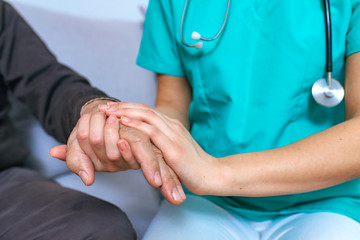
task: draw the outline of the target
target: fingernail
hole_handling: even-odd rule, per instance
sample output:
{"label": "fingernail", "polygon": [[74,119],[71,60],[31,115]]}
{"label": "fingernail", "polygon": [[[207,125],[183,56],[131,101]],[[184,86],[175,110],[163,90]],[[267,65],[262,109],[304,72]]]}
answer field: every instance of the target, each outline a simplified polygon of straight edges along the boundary
{"label": "fingernail", "polygon": [[121,119],[123,122],[129,123],[132,121],[130,119],[124,116],[122,116]]}
{"label": "fingernail", "polygon": [[186,196],[183,190],[182,186],[178,185],[177,187],[178,191],[179,192],[182,199],[185,200],[186,198]]}
{"label": "fingernail", "polygon": [[117,108],[109,106],[109,108],[105,109],[109,112],[113,112],[117,110],[115,109]]}
{"label": "fingernail", "polygon": [[177,189],[178,188],[173,188],[172,194],[173,198],[175,201],[179,201],[181,198],[179,193]]}
{"label": "fingernail", "polygon": [[101,109],[107,109],[110,107],[107,105],[99,105],[98,108]]}
{"label": "fingernail", "polygon": [[126,150],[126,146],[124,142],[125,141],[120,140],[119,145],[121,151],[125,151]]}
{"label": "fingernail", "polygon": [[107,106],[108,105],[110,106],[118,103],[115,102],[107,102]]}
{"label": "fingernail", "polygon": [[115,122],[116,121],[116,117],[112,115],[110,115],[107,120],[107,123],[111,124]]}
{"label": "fingernail", "polygon": [[88,174],[84,171],[79,171],[79,174],[78,174],[85,185],[88,185]]}
{"label": "fingernail", "polygon": [[162,185],[162,182],[161,177],[159,172],[157,171],[154,175],[154,180],[157,185],[160,186]]}

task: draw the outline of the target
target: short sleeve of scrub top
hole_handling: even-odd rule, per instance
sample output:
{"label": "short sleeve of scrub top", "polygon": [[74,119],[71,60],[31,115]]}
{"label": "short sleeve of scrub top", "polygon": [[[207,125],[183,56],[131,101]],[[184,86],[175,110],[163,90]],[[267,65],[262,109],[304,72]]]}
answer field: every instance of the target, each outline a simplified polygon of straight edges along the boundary
{"label": "short sleeve of scrub top", "polygon": [[146,19],[144,26],[144,35],[140,50],[141,54],[138,55],[137,64],[154,72],[174,76],[184,76],[181,62],[177,47],[174,43],[174,27],[171,21],[172,15],[171,11],[169,11],[169,1],[154,0],[156,1],[150,1],[147,11]]}
{"label": "short sleeve of scrub top", "polygon": [[[182,44],[180,34],[181,19],[185,0],[150,0],[146,17],[143,36],[137,62],[140,66],[157,73],[187,77],[193,89],[193,97],[189,112],[192,136],[206,152],[215,157],[221,157],[249,152],[262,151],[282,147],[317,133],[344,121],[344,104],[331,108],[326,108],[316,104],[311,95],[311,88],[315,81],[326,76],[326,40],[323,1],[307,0],[302,1],[274,0],[261,4],[257,1],[251,0],[231,1],[228,20],[223,32],[216,40],[204,43],[203,49],[188,48]],[[333,212],[345,215],[360,221],[360,180],[356,179],[336,186],[311,192],[290,195],[254,198],[234,196],[225,197],[209,196],[204,197],[223,207],[235,216],[241,216],[256,221],[266,220],[279,216],[303,212]],[[333,41],[333,77],[344,84],[346,57],[360,51],[360,0],[331,0],[331,6]],[[185,42],[192,45],[198,41],[191,39],[191,32],[196,31],[207,37],[212,37],[217,33],[224,19],[228,0],[204,1],[190,1],[183,23],[183,33]]]}
{"label": "short sleeve of scrub top", "polygon": [[352,13],[351,21],[349,26],[349,30],[347,35],[346,46],[346,50],[347,56],[360,51],[360,2],[359,0],[355,0],[351,2],[353,2]]}

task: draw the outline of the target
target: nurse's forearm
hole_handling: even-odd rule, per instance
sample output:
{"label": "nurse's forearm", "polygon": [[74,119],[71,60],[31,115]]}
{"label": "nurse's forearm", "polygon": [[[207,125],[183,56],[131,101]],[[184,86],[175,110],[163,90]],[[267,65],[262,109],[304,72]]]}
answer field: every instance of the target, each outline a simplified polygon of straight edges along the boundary
{"label": "nurse's forearm", "polygon": [[177,77],[166,75],[158,74],[157,77],[158,82],[155,109],[159,112],[171,118],[179,120],[188,130],[190,127],[188,112],[189,112],[189,107],[192,97],[192,91],[190,85],[185,77]]}
{"label": "nurse's forearm", "polygon": [[287,146],[273,150],[235,155],[218,159],[222,167],[217,178],[213,178],[214,182],[209,182],[208,188],[202,193],[207,194],[229,196],[269,196],[291,194],[312,191],[332,186],[360,177],[360,117],[357,117],[340,124]]}
{"label": "nurse's forearm", "polygon": [[190,129],[190,125],[189,121],[188,114],[180,111],[174,108],[158,105],[157,105],[153,108],[157,111],[167,116],[168,117],[179,120],[184,126],[185,128],[189,130]]}

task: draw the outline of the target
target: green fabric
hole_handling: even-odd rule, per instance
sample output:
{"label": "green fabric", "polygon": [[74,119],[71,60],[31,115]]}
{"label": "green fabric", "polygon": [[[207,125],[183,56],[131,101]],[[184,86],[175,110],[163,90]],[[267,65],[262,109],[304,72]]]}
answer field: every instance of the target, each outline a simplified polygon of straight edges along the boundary
{"label": "green fabric", "polygon": [[[193,99],[189,112],[192,136],[203,148],[206,152],[216,157],[271,149],[287,145],[344,121],[344,103],[334,108],[327,108],[317,105],[310,94],[313,82],[325,76],[325,49],[326,43],[323,5],[321,0],[305,0],[301,1],[279,0],[264,1],[256,0],[232,0],[228,20],[223,33],[216,41],[206,42],[201,50],[184,46],[181,42],[180,33],[181,17],[185,0],[150,0],[144,28],[144,33],[137,62],[141,66],[154,72],[176,76],[187,76],[193,88]],[[264,220],[283,214],[324,211],[340,213],[360,221],[360,182],[358,179],[333,187],[314,192],[284,196],[258,198],[238,197],[223,197],[205,196],[230,211],[235,215],[241,215],[256,221]],[[331,0],[333,31],[333,52],[334,68],[333,77],[344,83],[345,57],[360,50],[360,0]],[[184,24],[184,37],[186,42],[192,44],[197,41],[191,39],[191,33],[196,30],[205,37],[211,37],[216,34],[223,21],[228,0],[202,0],[190,1]]]}

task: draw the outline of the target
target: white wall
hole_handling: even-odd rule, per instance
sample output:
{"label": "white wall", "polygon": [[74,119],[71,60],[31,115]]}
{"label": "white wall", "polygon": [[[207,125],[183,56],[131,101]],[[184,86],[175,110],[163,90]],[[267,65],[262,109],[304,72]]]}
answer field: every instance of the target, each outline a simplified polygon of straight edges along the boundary
{"label": "white wall", "polygon": [[141,6],[146,8],[148,0],[6,0],[9,2],[25,4],[48,9],[53,11],[60,12],[65,12],[69,14],[77,16],[84,17],[108,20],[111,19],[115,19],[131,21],[137,21],[143,19],[143,15],[140,9],[140,5]]}

